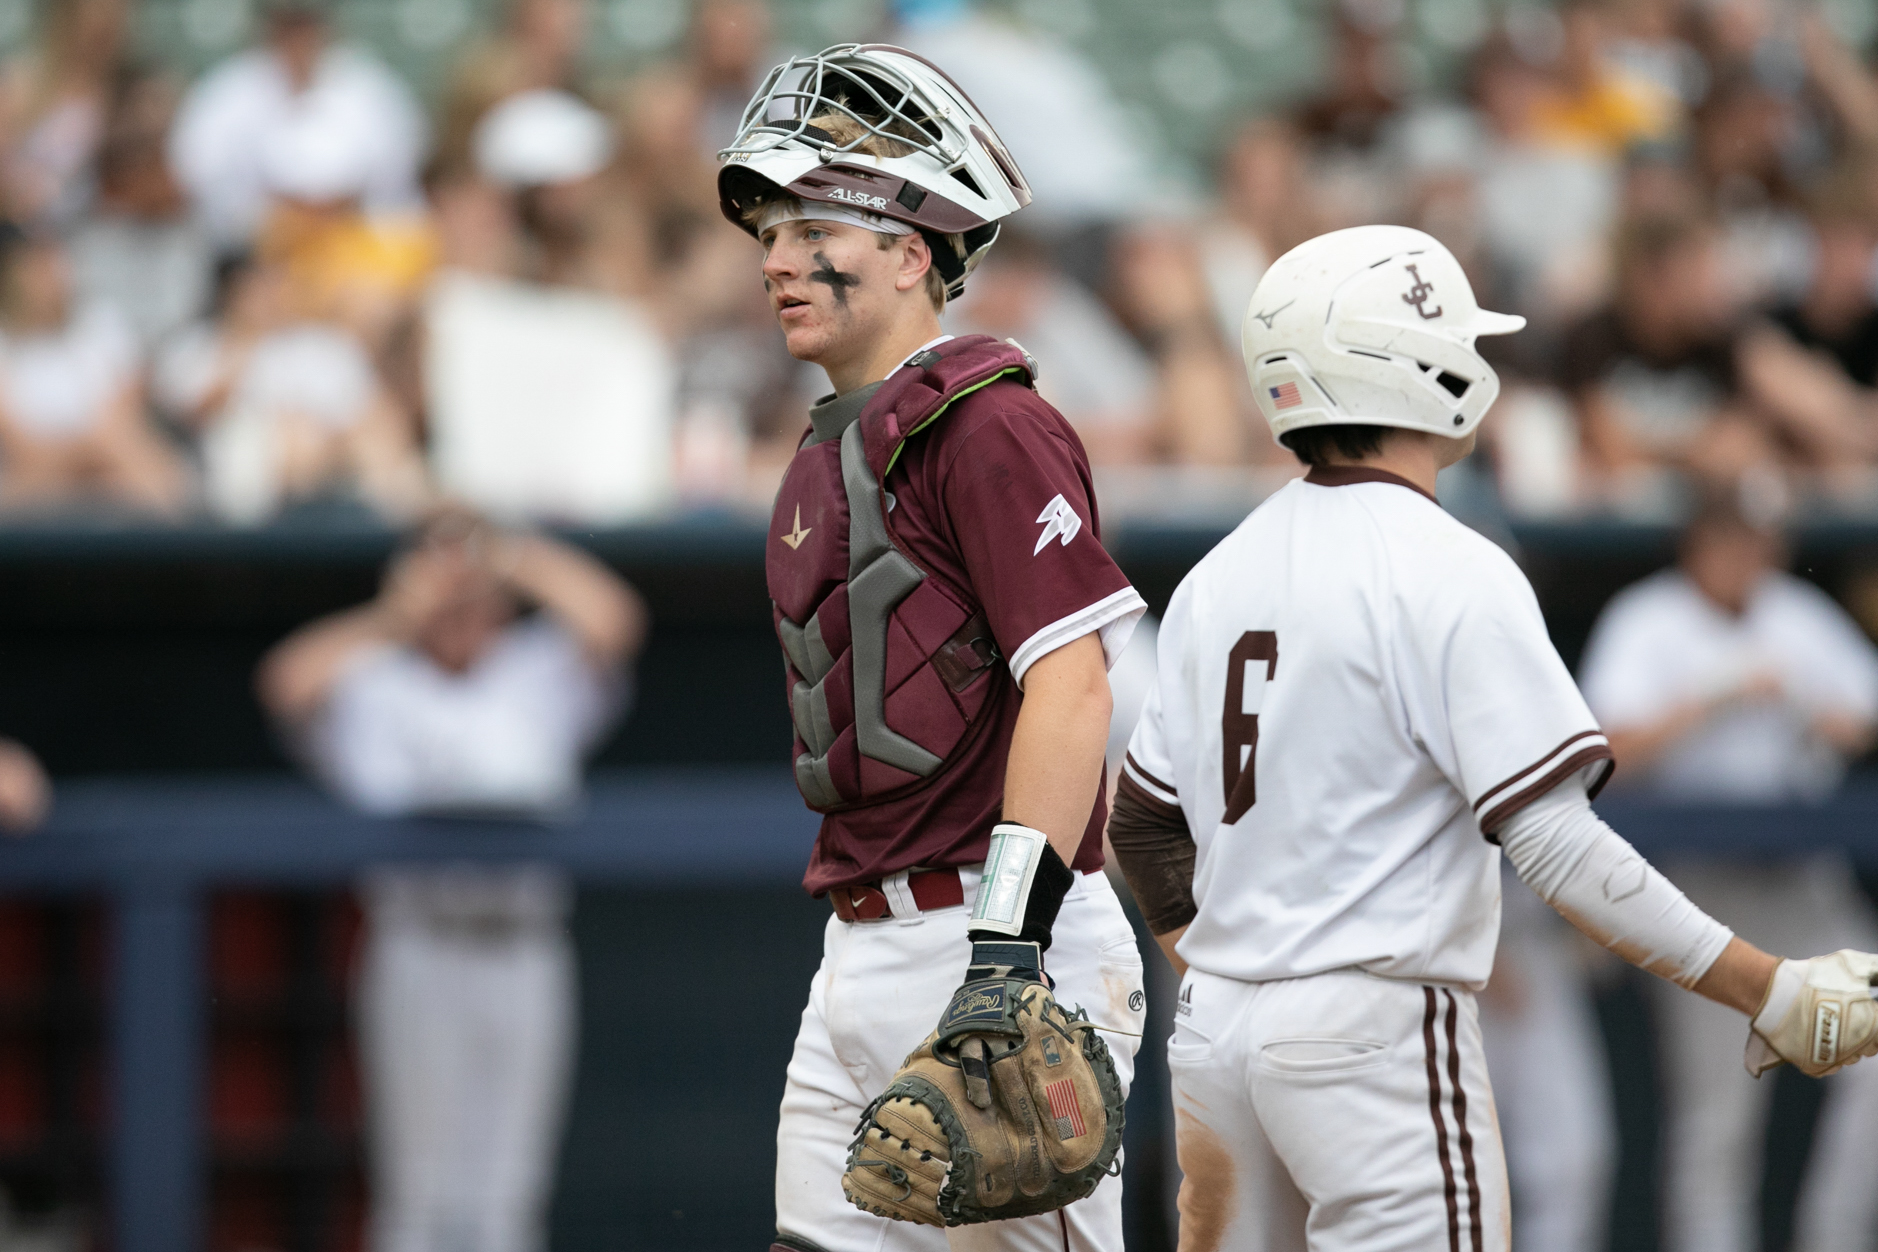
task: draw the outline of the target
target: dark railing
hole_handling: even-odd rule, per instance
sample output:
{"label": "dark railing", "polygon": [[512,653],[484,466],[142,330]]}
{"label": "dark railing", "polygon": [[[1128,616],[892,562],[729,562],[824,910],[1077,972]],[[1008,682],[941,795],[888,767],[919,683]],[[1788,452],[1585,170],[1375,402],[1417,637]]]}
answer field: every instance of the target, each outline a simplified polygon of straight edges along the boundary
{"label": "dark railing", "polygon": [[[212,888],[343,884],[369,865],[469,861],[558,863],[584,885],[786,888],[798,879],[816,828],[785,774],[775,771],[702,769],[612,774],[598,779],[582,812],[553,824],[458,820],[383,821],[348,813],[303,784],[277,779],[240,777],[171,781],[99,780],[68,785],[48,826],[29,838],[0,844],[0,893],[101,892],[112,911],[107,1043],[113,1111],[107,1155],[113,1244],[123,1252],[192,1252],[201,1246],[207,1160],[203,1127],[205,901]],[[1647,854],[1694,851],[1733,858],[1787,858],[1830,846],[1878,856],[1878,786],[1866,784],[1820,807],[1679,807],[1613,799],[1599,808]]]}

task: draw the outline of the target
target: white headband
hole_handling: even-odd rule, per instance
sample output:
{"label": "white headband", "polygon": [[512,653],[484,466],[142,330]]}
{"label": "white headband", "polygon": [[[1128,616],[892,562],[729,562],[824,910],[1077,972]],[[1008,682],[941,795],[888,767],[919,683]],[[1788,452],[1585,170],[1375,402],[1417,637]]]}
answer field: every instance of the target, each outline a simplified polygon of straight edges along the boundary
{"label": "white headband", "polygon": [[757,232],[759,236],[776,225],[794,220],[820,220],[852,225],[871,231],[894,235],[911,235],[915,228],[902,222],[869,212],[820,202],[809,203],[795,202],[772,202],[765,206],[757,221]]}

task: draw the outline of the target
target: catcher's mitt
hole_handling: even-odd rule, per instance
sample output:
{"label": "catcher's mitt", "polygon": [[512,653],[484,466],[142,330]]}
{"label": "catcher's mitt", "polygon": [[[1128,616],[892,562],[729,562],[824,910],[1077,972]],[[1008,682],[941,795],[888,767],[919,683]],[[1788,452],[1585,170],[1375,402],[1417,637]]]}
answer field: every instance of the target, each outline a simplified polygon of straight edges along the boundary
{"label": "catcher's mitt", "polygon": [[958,990],[936,1030],[909,1056],[886,1091],[864,1111],[841,1184],[853,1204],[881,1216],[939,1226],[953,1226],[1050,1213],[1090,1194],[1114,1168],[1123,1132],[1123,1093],[1109,1050],[1083,1011],[1066,1012],[1042,983],[998,978],[969,981]]}

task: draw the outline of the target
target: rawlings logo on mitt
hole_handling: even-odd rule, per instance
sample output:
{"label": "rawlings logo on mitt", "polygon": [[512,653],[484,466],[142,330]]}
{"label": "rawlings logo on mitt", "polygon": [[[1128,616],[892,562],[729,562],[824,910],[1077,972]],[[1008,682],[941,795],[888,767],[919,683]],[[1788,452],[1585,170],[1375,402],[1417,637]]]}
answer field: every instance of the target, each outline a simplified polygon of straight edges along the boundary
{"label": "rawlings logo on mitt", "polygon": [[844,1192],[857,1207],[894,1219],[945,1227],[1050,1213],[1090,1194],[1115,1167],[1123,1131],[1123,1094],[1109,1051],[1084,1012],[1066,1012],[1043,984],[1012,979],[983,979],[961,986],[937,1028],[908,1058],[884,1093],[865,1110],[842,1181]]}

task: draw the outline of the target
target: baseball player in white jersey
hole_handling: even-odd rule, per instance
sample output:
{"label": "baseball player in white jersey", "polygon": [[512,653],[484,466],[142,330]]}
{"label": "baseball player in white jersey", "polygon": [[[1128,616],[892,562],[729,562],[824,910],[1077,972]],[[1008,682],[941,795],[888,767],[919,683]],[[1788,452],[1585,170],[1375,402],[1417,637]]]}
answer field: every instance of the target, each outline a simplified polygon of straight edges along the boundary
{"label": "baseball player in white jersey", "polygon": [[1437,470],[1466,456],[1499,382],[1474,349],[1476,335],[1514,332],[1522,320],[1479,310],[1460,266],[1434,238],[1408,228],[1367,226],[1320,236],[1280,258],[1257,287],[1243,337],[1253,389],[1276,436],[1313,468],[1261,505],[1187,576],[1173,598],[1159,638],[1159,674],[1126,757],[1110,837],[1153,930],[1184,977],[1170,1049],[1181,1165],[1181,1252],[1263,1248],[1259,1216],[1238,1198],[1258,1193],[1259,1129],[1310,1205],[1307,1233],[1312,1250],[1502,1252],[1510,1245],[1507,1179],[1472,993],[1487,981],[1499,926],[1501,850],[1527,884],[1594,940],[1642,967],[1750,1015],[1749,1070],[1789,1063],[1824,1074],[1878,1049],[1877,957],[1856,953],[1785,962],[1747,945],[1697,909],[1592,812],[1588,801],[1613,768],[1609,746],[1552,646],[1530,585],[1503,551],[1449,517],[1433,499]]}

